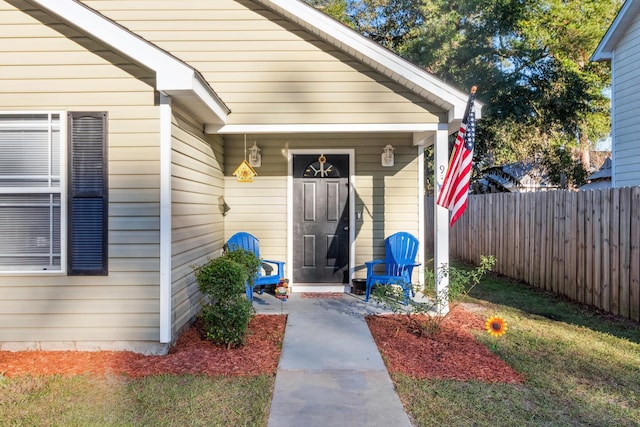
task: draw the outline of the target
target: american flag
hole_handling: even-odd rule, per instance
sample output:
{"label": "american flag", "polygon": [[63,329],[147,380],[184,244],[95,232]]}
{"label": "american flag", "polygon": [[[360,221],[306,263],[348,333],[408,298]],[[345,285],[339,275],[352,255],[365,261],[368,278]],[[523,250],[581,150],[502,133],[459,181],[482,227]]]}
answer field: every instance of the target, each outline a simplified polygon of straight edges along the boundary
{"label": "american flag", "polygon": [[474,104],[475,98],[475,87],[474,87],[469,98],[464,117],[458,134],[456,140],[447,171],[437,199],[437,204],[448,209],[451,213],[450,220],[450,226],[451,228],[467,207],[467,198],[471,176],[473,152],[476,130],[476,125]]}

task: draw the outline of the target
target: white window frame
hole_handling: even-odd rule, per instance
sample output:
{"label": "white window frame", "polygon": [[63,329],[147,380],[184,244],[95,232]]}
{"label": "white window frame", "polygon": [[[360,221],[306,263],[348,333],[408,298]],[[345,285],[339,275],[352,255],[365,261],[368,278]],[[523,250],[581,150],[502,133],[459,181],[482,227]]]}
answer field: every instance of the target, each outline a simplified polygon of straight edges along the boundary
{"label": "white window frame", "polygon": [[[49,143],[50,152],[52,148],[51,140],[52,118],[57,115],[59,122],[59,136],[60,140],[59,147],[59,155],[60,163],[59,168],[60,174],[59,178],[60,210],[60,269],[54,270],[36,270],[35,267],[30,269],[6,270],[0,270],[0,276],[5,275],[66,275],[67,269],[67,166],[67,116],[66,111],[51,110],[25,111],[0,111],[0,117],[10,115],[18,116],[21,115],[48,115]],[[0,194],[58,194],[58,188],[52,186],[51,183],[53,176],[51,169],[51,164],[49,161],[49,187],[0,187]],[[4,125],[0,120],[0,127]]]}

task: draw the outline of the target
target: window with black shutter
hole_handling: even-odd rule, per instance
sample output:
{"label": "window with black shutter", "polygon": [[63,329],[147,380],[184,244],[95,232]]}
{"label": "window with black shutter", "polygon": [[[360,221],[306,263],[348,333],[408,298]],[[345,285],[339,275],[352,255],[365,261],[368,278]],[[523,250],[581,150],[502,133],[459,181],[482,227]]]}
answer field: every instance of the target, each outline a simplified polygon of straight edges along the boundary
{"label": "window with black shutter", "polygon": [[107,114],[103,112],[70,112],[68,116],[68,179],[67,262],[69,275],[104,275],[108,273],[107,257],[108,239],[108,200],[107,169]]}

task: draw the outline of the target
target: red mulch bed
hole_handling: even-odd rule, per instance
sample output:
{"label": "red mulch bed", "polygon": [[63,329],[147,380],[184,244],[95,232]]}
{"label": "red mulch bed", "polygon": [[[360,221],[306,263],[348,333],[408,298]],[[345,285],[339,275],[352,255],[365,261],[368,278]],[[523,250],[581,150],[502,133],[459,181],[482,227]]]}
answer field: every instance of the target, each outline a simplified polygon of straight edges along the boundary
{"label": "red mulch bed", "polygon": [[104,374],[111,373],[121,374],[137,377],[160,374],[203,374],[213,376],[254,376],[262,374],[275,374],[279,360],[286,321],[286,315],[256,315],[250,323],[245,346],[229,350],[204,339],[200,325],[196,323],[180,337],[176,344],[166,356],[147,356],[137,353],[122,351],[104,351],[92,352],[70,351],[30,351],[16,352],[0,351],[0,374],[7,376],[29,375],[74,375],[86,373]]}
{"label": "red mulch bed", "polygon": [[[133,377],[161,374],[202,374],[214,376],[253,376],[263,374],[274,375],[277,369],[286,322],[286,315],[257,315],[249,325],[250,332],[244,347],[228,350],[203,339],[201,328],[197,323],[181,336],[167,356],[147,356],[131,352],[32,351],[16,352],[0,351],[0,375],[8,376],[31,375],[75,375],[87,373],[102,374],[121,374]],[[475,339],[469,331],[483,329],[483,319],[457,306],[442,324],[442,329],[436,336],[419,338],[408,331],[402,315],[368,316],[367,322],[377,344],[385,359],[389,372],[405,374],[415,378],[436,378],[493,382],[522,383],[524,378],[508,366]]]}
{"label": "red mulch bed", "polygon": [[[497,382],[519,384],[524,382],[524,377],[511,368],[474,338],[470,330],[484,330],[484,320],[461,307],[457,305],[442,322],[440,331],[433,335],[420,337],[409,331],[407,315],[389,315],[367,316],[367,322],[378,347],[384,358],[390,373],[400,373],[411,377],[424,379],[431,378],[460,380],[462,381],[475,380],[492,383]],[[415,316],[420,319],[425,320],[425,316]]]}

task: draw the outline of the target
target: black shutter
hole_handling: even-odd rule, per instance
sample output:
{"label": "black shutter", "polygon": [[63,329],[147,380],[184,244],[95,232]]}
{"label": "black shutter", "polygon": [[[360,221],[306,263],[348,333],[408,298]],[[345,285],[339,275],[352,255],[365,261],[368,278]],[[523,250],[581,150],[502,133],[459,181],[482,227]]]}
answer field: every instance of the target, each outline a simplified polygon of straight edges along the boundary
{"label": "black shutter", "polygon": [[69,149],[68,162],[68,219],[67,223],[68,275],[107,275],[108,221],[107,148],[107,114],[103,112],[72,112],[68,114]]}

